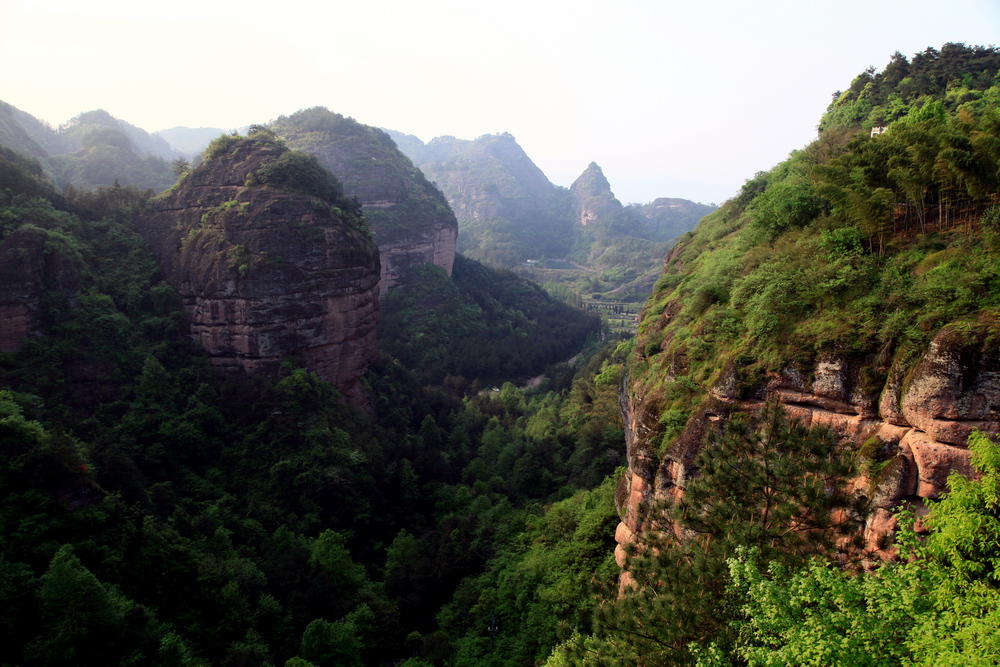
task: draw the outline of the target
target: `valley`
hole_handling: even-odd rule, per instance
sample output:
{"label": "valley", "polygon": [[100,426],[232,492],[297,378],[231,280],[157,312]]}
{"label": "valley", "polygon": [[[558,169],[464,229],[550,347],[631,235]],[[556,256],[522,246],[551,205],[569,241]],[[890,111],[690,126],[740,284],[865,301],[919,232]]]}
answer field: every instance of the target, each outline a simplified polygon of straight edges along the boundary
{"label": "valley", "polygon": [[0,662],[22,665],[107,664],[345,666],[906,665],[994,664],[997,660],[1000,453],[1000,52],[995,48],[950,43],[864,71],[833,97],[813,142],[752,177],[719,208],[668,196],[637,205],[619,202],[600,166],[591,162],[569,188],[553,185],[509,133],[424,141],[316,106],[223,134],[177,127],[154,136],[103,111],[84,112],[59,128],[0,103]]}

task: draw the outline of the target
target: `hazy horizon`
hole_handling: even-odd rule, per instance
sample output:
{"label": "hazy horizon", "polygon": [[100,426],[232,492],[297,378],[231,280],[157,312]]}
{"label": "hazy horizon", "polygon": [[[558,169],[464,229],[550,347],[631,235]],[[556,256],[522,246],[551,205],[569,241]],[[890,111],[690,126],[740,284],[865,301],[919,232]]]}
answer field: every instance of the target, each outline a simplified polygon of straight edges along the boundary
{"label": "hazy horizon", "polygon": [[951,42],[990,46],[1000,34],[1000,5],[993,0],[958,0],[947,7],[926,1],[873,4],[850,0],[833,7],[779,0],[746,3],[724,0],[694,4],[635,0],[608,7],[595,1],[538,3],[515,0],[497,8],[451,0],[417,4],[386,0],[350,4],[291,1],[277,10],[260,2],[70,2],[66,0],[8,0],[0,10],[0,19],[9,29],[0,49],[9,67],[0,99],[56,126],[97,107],[151,133],[179,126],[234,129],[318,105],[368,124],[418,136],[424,142],[445,134],[465,139],[508,131],[554,184],[567,186],[593,161],[602,167],[620,201],[646,203],[660,196],[721,203],[758,171],[768,169],[816,137],[816,125],[834,94],[870,65],[881,69],[897,49],[906,56]]}

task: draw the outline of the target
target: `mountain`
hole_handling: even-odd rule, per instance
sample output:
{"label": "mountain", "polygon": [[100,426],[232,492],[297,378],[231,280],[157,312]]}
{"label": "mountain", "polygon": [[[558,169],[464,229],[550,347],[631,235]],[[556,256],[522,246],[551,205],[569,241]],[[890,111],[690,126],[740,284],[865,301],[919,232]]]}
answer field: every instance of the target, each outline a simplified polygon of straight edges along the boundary
{"label": "mountain", "polygon": [[[618,561],[630,574],[659,582],[668,576],[641,569],[662,566],[635,556],[645,549],[661,550],[677,564],[686,561],[673,547],[690,538],[700,553],[734,554],[741,510],[733,510],[725,536],[700,521],[709,521],[708,508],[746,508],[768,493],[767,511],[753,516],[747,544],[776,562],[794,563],[798,531],[811,531],[805,544],[828,544],[827,562],[870,567],[899,553],[893,544],[903,507],[919,515],[959,483],[948,475],[976,476],[983,468],[968,447],[978,434],[1000,432],[1000,179],[1000,50],[951,44],[907,60],[897,54],[882,73],[865,72],[830,104],[818,139],[771,170],[750,178],[737,196],[702,221],[674,247],[642,313],[634,349],[626,366],[622,397],[629,466],[619,485]],[[827,429],[837,446],[824,457],[852,459],[855,472],[831,475],[814,466],[811,479],[823,479],[823,494],[837,505],[838,538],[827,542],[805,495],[784,497],[798,482],[782,477],[781,465],[805,465],[818,450],[783,459],[793,439],[817,443]],[[663,617],[635,596],[660,646],[692,626]],[[721,479],[727,469],[744,473],[733,487],[716,486],[718,505],[709,505],[699,479]],[[781,502],[795,508],[792,526],[776,522]],[[781,426],[774,404],[799,426]],[[692,623],[716,623],[720,618],[707,611]],[[746,414],[760,415],[759,430],[748,429]],[[635,650],[662,650],[641,639]],[[657,593],[667,597],[681,588],[665,586]],[[773,447],[768,455],[752,454],[754,447]],[[727,577],[728,567],[722,563],[714,576]],[[755,474],[769,465],[766,482]],[[626,614],[626,601],[612,613]],[[665,534],[682,536],[672,544]],[[690,566],[708,568],[709,560]]]}
{"label": "mountain", "polygon": [[471,142],[450,137],[438,137],[426,144],[390,131],[390,137],[399,138],[400,146],[427,177],[445,194],[458,220],[461,233],[457,250],[468,256],[512,268],[529,258],[543,256],[564,256],[570,249],[572,226],[569,217],[569,196],[564,189],[556,188],[524,152],[510,134],[486,135]]}
{"label": "mountain", "polygon": [[204,161],[137,220],[137,228],[148,242],[170,284],[178,291],[192,337],[199,342],[215,366],[242,375],[274,370],[287,355],[300,355],[307,368],[339,388],[353,403],[364,403],[367,399],[359,382],[374,355],[379,273],[378,252],[354,203],[345,197],[339,183],[309,155],[290,150],[263,131],[244,139],[225,134],[207,148]]}
{"label": "mountain", "polygon": [[226,133],[223,129],[206,127],[196,128],[179,126],[158,131],[152,134],[161,138],[168,143],[175,152],[189,159],[193,158],[200,153],[217,137]]}
{"label": "mountain", "polygon": [[315,155],[321,164],[335,175],[343,185],[346,196],[357,198],[379,246],[382,270],[382,296],[414,269],[426,263],[437,264],[450,276],[454,262],[458,224],[444,197],[396,146],[387,133],[317,106],[281,117],[271,124],[271,129],[291,147]]}
{"label": "mountain", "polygon": [[575,223],[586,228],[588,233],[600,236],[619,236],[634,235],[637,230],[631,223],[635,220],[627,215],[620,201],[613,194],[610,184],[599,166],[592,162],[569,188],[573,198],[573,208]]}
{"label": "mountain", "polygon": [[0,144],[14,150],[23,155],[30,156],[40,160],[46,160],[49,155],[49,151],[46,147],[52,148],[55,143],[55,131],[32,116],[4,102],[0,102]]}
{"label": "mountain", "polygon": [[[584,592],[595,572],[610,572],[611,484],[589,501],[583,497],[621,464],[620,433],[607,419],[617,410],[613,385],[575,384],[568,359],[599,334],[599,322],[520,278],[458,257],[452,278],[438,265],[423,263],[387,296],[380,352],[374,338],[379,256],[357,203],[313,155],[289,149],[266,128],[256,127],[248,138],[225,134],[207,148],[205,160],[159,197],[132,185],[58,191],[35,158],[0,149],[0,401],[0,535],[0,638],[10,659],[22,664],[169,664],[387,664],[406,654],[454,654],[466,620],[481,620],[463,610],[438,630],[438,614],[456,591],[523,534],[550,502],[561,503],[559,516],[533,533],[577,521],[589,527],[570,541],[572,558],[587,563],[571,588]],[[580,619],[593,604],[589,596],[575,597],[568,606],[545,604],[546,615]],[[529,377],[555,390],[530,403],[511,382]],[[551,632],[519,648],[519,661],[553,643]],[[357,400],[363,387],[373,412],[344,405],[343,396]],[[405,364],[383,351],[390,348],[408,356]]]}
{"label": "mountain", "polygon": [[658,198],[646,205],[630,204],[628,208],[636,208],[640,214],[640,235],[654,241],[665,242],[675,240],[695,227],[698,221],[716,209],[718,207],[693,202],[689,200],[676,198]]}
{"label": "mountain", "polygon": [[116,181],[123,185],[131,184],[160,191],[170,186],[175,180],[169,161],[180,156],[166,141],[124,121],[115,118],[103,110],[84,112],[56,129],[5,103],[0,102],[0,143],[39,160],[47,172],[60,187],[94,188],[113,185]]}
{"label": "mountain", "polygon": [[[997,662],[1000,459],[1000,350],[1000,68],[979,69],[998,50],[948,45],[893,66],[903,77],[867,72],[857,91],[833,101],[818,141],[747,181],[740,193],[672,247],[641,316],[638,334],[569,364],[597,324],[515,275],[458,256],[451,275],[433,262],[413,267],[380,305],[375,293],[380,254],[360,215],[361,197],[408,207],[382,195],[411,178],[378,132],[344,122],[359,157],[358,199],[311,154],[290,149],[265,126],[217,138],[199,164],[160,196],[131,184],[61,191],[46,176],[49,134],[8,112],[0,129],[34,155],[0,146],[0,618],[0,639],[11,664],[347,665],[990,664]],[[558,196],[575,244],[569,256],[625,266],[651,219],[687,205],[623,206],[595,163]],[[364,387],[372,412],[343,404]],[[379,351],[369,330],[376,311],[382,319]],[[493,201],[494,206],[517,204],[514,186]],[[526,376],[550,391],[516,388]],[[362,379],[340,374],[370,364]]]}
{"label": "mountain", "polygon": [[570,189],[554,186],[509,134],[485,135],[472,141],[440,136],[425,144],[416,137],[392,131],[387,131],[410,158],[444,193],[457,216],[461,233],[457,249],[471,257],[515,270],[554,289],[619,301],[637,301],[645,298],[654,281],[662,259],[674,238],[692,228],[700,215],[715,209],[681,199],[686,205],[668,209],[646,205],[623,206],[614,196],[611,187],[599,166],[591,162]]}

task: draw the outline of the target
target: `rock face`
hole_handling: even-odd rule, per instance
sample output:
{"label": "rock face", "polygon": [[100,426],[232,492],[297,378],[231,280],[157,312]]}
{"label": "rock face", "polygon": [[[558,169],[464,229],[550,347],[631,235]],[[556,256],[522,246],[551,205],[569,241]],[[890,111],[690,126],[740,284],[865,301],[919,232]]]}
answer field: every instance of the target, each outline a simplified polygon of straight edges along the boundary
{"label": "rock face", "polygon": [[234,139],[204,162],[136,222],[173,286],[180,292],[192,337],[200,343],[217,366],[238,375],[268,371],[289,354],[301,356],[308,368],[337,386],[355,404],[366,400],[359,381],[374,355],[378,299],[379,262],[377,248],[356,214],[342,209],[352,204],[251,183],[261,180],[260,173],[283,156],[287,150],[266,138]]}
{"label": "rock face", "polygon": [[574,208],[577,222],[585,227],[603,223],[604,226],[613,226],[623,216],[623,208],[619,200],[615,198],[608,181],[600,167],[592,161],[587,169],[574,182],[569,188],[574,198]]}
{"label": "rock face", "polygon": [[898,363],[890,367],[882,386],[869,386],[862,371],[872,360],[822,359],[805,372],[789,367],[778,377],[765,378],[748,392],[738,389],[737,368],[729,367],[715,385],[704,409],[690,420],[685,430],[661,458],[651,444],[660,429],[656,402],[638,382],[621,394],[629,464],[617,498],[623,526],[619,531],[619,554],[635,532],[642,531],[642,507],[657,499],[673,499],[682,493],[690,466],[712,422],[727,418],[732,411],[752,409],[771,396],[784,404],[787,415],[806,426],[831,428],[842,440],[863,447],[878,472],[854,481],[856,490],[870,500],[871,511],[866,522],[866,538],[871,548],[878,548],[885,536],[897,528],[893,509],[905,503],[922,513],[925,500],[937,498],[946,488],[947,477],[954,471],[970,476],[974,472],[965,440],[974,427],[990,434],[1000,432],[1000,342],[994,337],[1000,323],[996,315],[982,314],[976,322],[950,325],[937,334],[915,366]]}
{"label": "rock face", "polygon": [[28,338],[39,333],[43,294],[53,289],[68,299],[73,300],[80,289],[76,269],[66,255],[48,248],[49,236],[44,230],[33,228],[23,228],[8,235],[0,244],[0,354],[18,351]]}
{"label": "rock face", "polygon": [[[399,147],[442,190],[458,219],[461,232],[458,248],[464,255],[493,264],[523,269],[528,259],[568,257],[595,270],[620,268],[624,252],[637,267],[648,263],[650,286],[661,266],[666,243],[694,227],[698,219],[715,208],[681,200],[657,200],[658,206],[623,205],[614,196],[601,168],[592,162],[570,189],[553,185],[510,134],[486,135],[470,141],[447,136],[438,137],[425,144],[415,136],[389,131]],[[624,239],[620,245],[608,239]]]}
{"label": "rock face", "polygon": [[397,147],[387,133],[318,107],[301,111],[275,121],[271,128],[292,148],[311,153],[342,182],[346,196],[356,197],[361,204],[379,248],[382,268],[381,296],[405,277],[411,268],[427,263],[433,263],[452,273],[458,233],[458,223],[445,198]]}
{"label": "rock face", "polygon": [[[470,141],[447,136],[436,138],[425,144],[413,136],[390,131],[395,141],[427,177],[441,189],[458,219],[461,230],[459,250],[468,256],[513,266],[540,254],[555,257],[564,256],[569,250],[573,227],[569,193],[563,188],[557,188],[533,162],[510,134],[486,135]],[[502,256],[497,254],[498,239],[508,249]]]}

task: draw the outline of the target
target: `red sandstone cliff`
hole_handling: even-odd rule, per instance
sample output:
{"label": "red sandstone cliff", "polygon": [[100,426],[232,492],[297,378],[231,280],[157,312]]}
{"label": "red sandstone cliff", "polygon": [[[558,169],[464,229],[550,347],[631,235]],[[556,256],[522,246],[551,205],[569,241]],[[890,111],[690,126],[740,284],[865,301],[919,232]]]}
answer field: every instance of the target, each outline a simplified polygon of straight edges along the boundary
{"label": "red sandstone cliff", "polygon": [[288,149],[260,134],[254,138],[229,141],[225,150],[218,151],[156,202],[152,211],[136,221],[172,284],[180,293],[191,336],[200,343],[216,366],[238,374],[266,371],[291,354],[302,358],[308,368],[337,386],[355,404],[365,400],[360,378],[375,354],[375,330],[378,308],[379,259],[377,247],[348,202],[327,200],[278,187],[255,185],[262,168],[278,159]]}
{"label": "red sandstone cliff", "polygon": [[819,361],[806,373],[789,366],[780,376],[765,378],[749,397],[740,397],[733,366],[723,373],[700,410],[662,456],[652,444],[660,427],[655,387],[635,381],[622,394],[629,469],[620,481],[616,499],[622,520],[615,537],[619,544],[615,557],[624,566],[625,546],[642,527],[643,508],[660,499],[676,499],[682,492],[707,430],[735,410],[752,409],[771,396],[780,400],[789,416],[810,427],[829,427],[846,443],[866,448],[880,466],[854,481],[855,490],[869,499],[871,510],[866,520],[865,538],[873,548],[898,527],[892,510],[905,503],[922,513],[925,500],[937,498],[946,488],[946,480],[951,471],[973,474],[966,440],[974,427],[989,433],[1000,432],[1000,342],[996,338],[1000,323],[995,314],[982,313],[977,320],[948,326],[937,334],[916,364],[898,360],[890,365],[884,385],[866,388],[862,370],[869,361],[835,357]]}
{"label": "red sandstone cliff", "polygon": [[79,291],[79,282],[76,270],[68,256],[57,249],[50,247],[48,233],[42,229],[26,227],[7,235],[0,244],[0,353],[9,353],[19,350],[28,338],[40,332],[43,296],[47,290],[53,290],[72,300]]}

